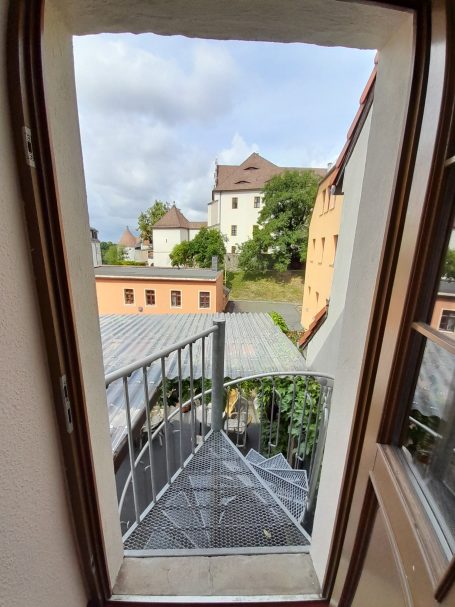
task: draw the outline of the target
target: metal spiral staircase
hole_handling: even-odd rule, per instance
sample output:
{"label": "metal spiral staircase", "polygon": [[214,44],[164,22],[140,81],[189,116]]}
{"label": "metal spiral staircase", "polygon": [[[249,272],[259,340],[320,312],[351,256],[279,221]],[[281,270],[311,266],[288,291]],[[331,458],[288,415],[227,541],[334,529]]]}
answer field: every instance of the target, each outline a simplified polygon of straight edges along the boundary
{"label": "metal spiral staircase", "polygon": [[223,431],[211,431],[206,439],[188,460],[171,485],[166,487],[139,523],[133,525],[124,538],[125,549],[132,557],[137,550],[143,557],[148,550],[152,554],[178,554],[179,549],[185,553],[216,554],[254,550],[271,552],[288,551],[292,548],[300,550],[309,544],[309,537],[300,524],[304,512],[308,494],[307,474],[305,470],[293,470],[281,454],[267,459],[252,449],[245,458]]}

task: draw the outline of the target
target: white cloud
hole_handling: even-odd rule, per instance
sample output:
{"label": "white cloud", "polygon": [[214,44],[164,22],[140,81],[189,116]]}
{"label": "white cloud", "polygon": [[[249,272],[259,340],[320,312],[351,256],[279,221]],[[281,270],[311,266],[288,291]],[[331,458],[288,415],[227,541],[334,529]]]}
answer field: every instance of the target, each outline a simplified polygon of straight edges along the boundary
{"label": "white cloud", "polygon": [[245,160],[250,155],[254,152],[259,152],[259,147],[256,143],[248,144],[239,133],[235,133],[232,139],[231,144],[228,148],[223,149],[218,153],[217,159],[219,164],[239,164]]}

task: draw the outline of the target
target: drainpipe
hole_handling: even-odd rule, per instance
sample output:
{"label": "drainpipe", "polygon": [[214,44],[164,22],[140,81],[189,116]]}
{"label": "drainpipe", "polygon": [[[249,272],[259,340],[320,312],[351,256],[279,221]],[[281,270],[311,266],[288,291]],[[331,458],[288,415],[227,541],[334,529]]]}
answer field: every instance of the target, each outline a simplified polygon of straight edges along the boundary
{"label": "drainpipe", "polygon": [[225,342],[225,320],[214,320],[214,325],[216,325],[218,330],[213,333],[212,350],[212,399],[211,426],[214,432],[219,432],[223,426],[224,398],[224,364]]}

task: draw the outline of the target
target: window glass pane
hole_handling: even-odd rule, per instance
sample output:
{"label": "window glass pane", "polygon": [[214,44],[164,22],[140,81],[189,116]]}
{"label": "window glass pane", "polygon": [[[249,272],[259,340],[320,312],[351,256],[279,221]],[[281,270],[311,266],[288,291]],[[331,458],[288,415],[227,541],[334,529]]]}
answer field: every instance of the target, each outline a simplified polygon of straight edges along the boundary
{"label": "window glass pane", "polygon": [[427,499],[427,506],[431,509],[452,552],[455,552],[455,377],[455,356],[434,342],[427,340],[425,347],[416,387],[407,424],[407,432],[403,447],[414,474]]}

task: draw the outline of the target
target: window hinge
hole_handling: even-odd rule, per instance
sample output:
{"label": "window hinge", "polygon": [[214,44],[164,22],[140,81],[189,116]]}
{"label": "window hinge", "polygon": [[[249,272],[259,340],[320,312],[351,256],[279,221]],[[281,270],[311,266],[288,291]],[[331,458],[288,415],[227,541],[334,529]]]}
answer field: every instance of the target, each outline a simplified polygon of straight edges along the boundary
{"label": "window hinge", "polygon": [[32,141],[32,135],[31,130],[28,126],[23,126],[22,129],[23,140],[25,156],[26,163],[30,166],[36,168],[33,150]]}
{"label": "window hinge", "polygon": [[68,387],[67,382],[66,375],[62,375],[60,379],[61,394],[65,417],[67,432],[70,433],[73,431],[73,420],[71,406],[71,402],[69,396]]}

